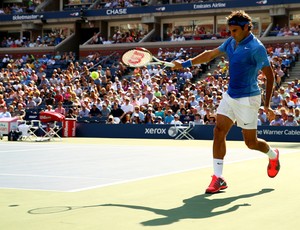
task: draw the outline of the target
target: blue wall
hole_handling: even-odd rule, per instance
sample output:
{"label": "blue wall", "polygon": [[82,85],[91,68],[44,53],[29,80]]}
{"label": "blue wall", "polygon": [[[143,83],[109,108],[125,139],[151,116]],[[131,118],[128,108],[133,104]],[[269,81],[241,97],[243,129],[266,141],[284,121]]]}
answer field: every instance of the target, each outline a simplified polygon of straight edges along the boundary
{"label": "blue wall", "polygon": [[[174,126],[168,125],[138,125],[128,124],[110,125],[95,123],[77,123],[76,132],[76,137],[90,137],[113,138],[135,138],[158,139],[174,139],[174,135],[173,137],[172,134],[174,130]],[[282,127],[264,126],[260,126],[257,131],[258,137],[267,140],[265,141],[280,142],[300,142],[300,127]],[[190,134],[197,140],[213,140],[213,130],[214,126],[208,125],[197,125],[191,130]],[[233,126],[228,135],[227,140],[243,140],[241,129],[235,126]]]}

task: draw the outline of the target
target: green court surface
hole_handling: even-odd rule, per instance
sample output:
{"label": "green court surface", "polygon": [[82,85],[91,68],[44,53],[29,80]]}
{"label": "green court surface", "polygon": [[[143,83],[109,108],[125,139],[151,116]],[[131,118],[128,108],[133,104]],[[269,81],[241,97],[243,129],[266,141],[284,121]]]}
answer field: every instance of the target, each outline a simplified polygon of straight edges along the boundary
{"label": "green court surface", "polygon": [[[211,195],[203,193],[211,180],[212,169],[211,160],[211,141],[100,139],[89,139],[69,138],[59,142],[37,143],[19,143],[2,141],[0,153],[0,230],[109,230],[172,229],[176,230],[197,229],[206,230],[241,229],[246,230],[261,229],[280,230],[284,229],[293,230],[299,229],[300,223],[299,169],[300,155],[300,143],[269,143],[274,147],[278,147],[280,151],[281,170],[276,178],[269,178],[266,173],[267,159],[265,155],[247,149],[242,142],[228,142],[224,175],[229,187],[222,192]],[[84,148],[93,153],[83,152]]]}

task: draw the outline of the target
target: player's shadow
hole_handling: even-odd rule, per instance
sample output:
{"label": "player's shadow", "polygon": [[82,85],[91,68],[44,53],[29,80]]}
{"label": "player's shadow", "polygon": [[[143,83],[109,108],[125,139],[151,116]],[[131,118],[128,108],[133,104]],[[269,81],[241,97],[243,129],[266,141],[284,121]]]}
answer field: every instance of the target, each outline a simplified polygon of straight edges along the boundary
{"label": "player's shadow", "polygon": [[[149,211],[164,217],[162,217],[141,222],[142,225],[147,226],[156,226],[172,224],[172,223],[177,222],[183,219],[196,219],[207,218],[220,215],[231,212],[236,211],[239,207],[244,206],[250,206],[250,203],[243,203],[234,205],[224,210],[214,211],[215,209],[220,208],[240,199],[249,198],[271,192],[275,189],[262,189],[261,191],[253,193],[236,196],[232,197],[222,198],[217,198],[208,194],[204,194],[196,196],[183,200],[183,204],[182,206],[170,209],[159,209],[150,207],[138,206],[134,205],[114,204],[106,204],[101,206],[112,206],[121,207],[140,210]],[[212,199],[208,199],[209,196]]]}

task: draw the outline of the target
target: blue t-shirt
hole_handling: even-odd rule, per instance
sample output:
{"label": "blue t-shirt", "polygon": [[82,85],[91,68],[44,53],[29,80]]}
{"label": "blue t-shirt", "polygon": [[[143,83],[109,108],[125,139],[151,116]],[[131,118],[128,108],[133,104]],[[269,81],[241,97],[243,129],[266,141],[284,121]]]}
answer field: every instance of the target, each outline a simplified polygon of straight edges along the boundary
{"label": "blue t-shirt", "polygon": [[259,70],[266,66],[270,66],[266,50],[263,44],[251,33],[250,35],[243,40],[236,47],[236,41],[232,37],[228,38],[225,42],[218,47],[221,52],[226,53],[229,59],[229,72],[230,78],[228,90],[228,94],[233,98],[239,98],[252,96],[259,95],[260,91],[257,78]]}

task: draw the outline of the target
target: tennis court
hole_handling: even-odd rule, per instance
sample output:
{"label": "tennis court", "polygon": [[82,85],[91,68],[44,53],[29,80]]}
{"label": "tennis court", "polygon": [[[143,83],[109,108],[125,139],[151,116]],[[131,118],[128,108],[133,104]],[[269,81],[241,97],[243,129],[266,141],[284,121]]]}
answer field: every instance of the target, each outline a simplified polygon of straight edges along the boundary
{"label": "tennis court", "polygon": [[242,142],[228,142],[224,174],[229,188],[218,194],[209,195],[203,194],[210,181],[212,172],[211,141],[122,139],[100,139],[68,138],[62,141],[44,142],[13,142],[1,141],[0,160],[0,228],[14,230],[63,229],[107,229],[111,230],[126,229],[240,229],[259,229],[266,227],[273,230],[286,229],[297,229],[300,223],[299,214],[300,199],[298,193],[300,187],[297,183],[299,177],[300,143],[270,143],[280,149],[282,169],[275,179],[268,178],[266,171],[267,157],[255,151],[248,150]]}

